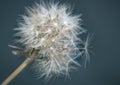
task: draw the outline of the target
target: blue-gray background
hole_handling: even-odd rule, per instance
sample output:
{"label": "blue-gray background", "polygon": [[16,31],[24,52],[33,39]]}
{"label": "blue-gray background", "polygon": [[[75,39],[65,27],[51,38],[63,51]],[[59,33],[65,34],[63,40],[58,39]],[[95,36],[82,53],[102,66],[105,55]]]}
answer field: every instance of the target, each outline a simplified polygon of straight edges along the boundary
{"label": "blue-gray background", "polygon": [[[81,13],[84,15],[82,16],[84,28],[89,29],[87,30],[91,33],[95,33],[92,41],[92,45],[93,47],[91,51],[95,53],[91,55],[91,62],[88,64],[86,69],[83,68],[83,67],[79,69],[79,71],[71,73],[71,80],[58,79],[54,81],[50,81],[49,83],[44,83],[41,79],[37,80],[34,76],[33,72],[28,67],[17,76],[9,85],[120,85],[120,44],[120,15],[120,0],[61,0],[59,1],[63,3],[66,2],[74,4],[74,13],[77,14]],[[13,37],[12,37],[14,33],[13,28],[17,27],[17,20],[19,20],[19,15],[26,13],[24,7],[26,6],[30,6],[35,1],[39,2],[39,0],[0,0],[0,83],[25,59],[23,58],[19,58],[11,54],[11,49],[7,46],[13,39]]]}

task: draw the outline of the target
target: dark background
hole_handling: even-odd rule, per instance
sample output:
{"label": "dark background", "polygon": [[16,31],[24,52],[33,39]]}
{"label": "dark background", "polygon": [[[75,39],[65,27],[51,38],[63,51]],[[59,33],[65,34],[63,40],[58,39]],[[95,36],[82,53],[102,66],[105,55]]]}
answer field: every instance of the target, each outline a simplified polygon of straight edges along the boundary
{"label": "dark background", "polygon": [[[32,71],[28,67],[21,72],[9,85],[120,85],[120,44],[120,15],[120,0],[58,0],[62,3],[65,3],[63,2],[74,4],[74,13],[77,14],[81,13],[84,15],[82,16],[84,28],[88,30],[90,34],[91,33],[95,33],[94,34],[92,41],[92,45],[93,47],[91,51],[95,54],[91,54],[91,60],[86,69],[82,67],[76,72],[72,72],[71,75],[71,79],[66,79],[68,80],[62,79],[57,79],[53,81],[49,81],[48,83],[44,83],[42,79],[38,80],[35,77]],[[20,16],[20,15],[25,13],[25,9],[23,9],[27,6],[31,6],[32,5],[34,1],[39,2],[39,0],[0,0],[0,83],[18,66],[21,64],[24,59],[25,58],[19,58],[15,56],[11,53],[11,49],[8,46],[9,43],[14,40],[13,35],[14,33],[13,28],[17,27],[17,21],[19,20]]]}

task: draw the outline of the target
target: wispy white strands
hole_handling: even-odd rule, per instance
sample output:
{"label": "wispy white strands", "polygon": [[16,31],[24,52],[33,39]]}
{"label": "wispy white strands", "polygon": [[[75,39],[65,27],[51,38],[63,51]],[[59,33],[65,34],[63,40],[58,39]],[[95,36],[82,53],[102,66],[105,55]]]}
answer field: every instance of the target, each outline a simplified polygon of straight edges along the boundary
{"label": "wispy white strands", "polygon": [[38,52],[34,61],[34,68],[36,68],[37,73],[41,73],[39,77],[43,77],[47,79],[49,79],[54,76],[65,75],[67,76],[72,69],[76,69],[76,66],[80,66],[80,65],[76,60],[76,58],[82,56],[84,52],[85,54],[87,49],[87,47],[86,46],[79,48],[80,46],[78,48],[78,44],[87,45],[87,43],[85,44],[80,36],[85,32],[87,31],[80,26],[81,23],[80,22],[81,20],[80,15],[72,15],[72,11],[66,5],[62,5],[53,3],[45,4],[46,3],[42,4],[37,4],[33,7],[31,8],[27,8],[27,14],[22,16],[23,17],[23,21],[19,23],[19,27],[15,29],[15,30],[19,31],[14,35],[20,37],[20,39],[16,40],[17,43],[21,43],[24,47],[29,49],[33,48],[38,51]]}

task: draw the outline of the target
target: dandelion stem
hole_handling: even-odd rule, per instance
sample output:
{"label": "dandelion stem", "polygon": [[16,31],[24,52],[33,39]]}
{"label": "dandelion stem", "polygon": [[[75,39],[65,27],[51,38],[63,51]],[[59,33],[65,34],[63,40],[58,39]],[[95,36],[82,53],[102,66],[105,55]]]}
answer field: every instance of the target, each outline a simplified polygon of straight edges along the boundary
{"label": "dandelion stem", "polygon": [[6,80],[5,78],[5,81],[0,85],[8,85],[20,72],[30,63],[32,59],[28,58],[15,70]]}
{"label": "dandelion stem", "polygon": [[32,54],[29,59],[29,57],[17,68],[14,72],[9,75],[11,76],[9,76],[4,80],[6,81],[2,81],[4,82],[0,85],[8,85],[20,72],[29,64],[33,61],[33,58],[30,58],[34,56]]}

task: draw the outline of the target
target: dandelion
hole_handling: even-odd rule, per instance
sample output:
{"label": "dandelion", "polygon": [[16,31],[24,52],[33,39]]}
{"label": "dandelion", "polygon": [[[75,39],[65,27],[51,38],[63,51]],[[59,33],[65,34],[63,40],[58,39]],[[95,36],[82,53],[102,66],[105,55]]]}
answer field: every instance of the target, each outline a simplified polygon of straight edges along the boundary
{"label": "dandelion", "polygon": [[[76,68],[81,65],[77,62],[77,58],[81,56],[85,53],[87,53],[86,55],[88,55],[87,46],[89,44],[85,42],[83,42],[81,35],[82,35],[87,31],[80,26],[81,19],[80,16],[82,15],[72,15],[72,11],[70,10],[68,6],[62,4],[62,5],[58,3],[52,3],[46,4],[41,3],[43,4],[34,4],[36,5],[30,8],[27,8],[27,14],[22,16],[22,22],[19,23],[19,27],[14,29],[14,30],[18,32],[14,35],[17,37],[19,37],[20,38],[15,40],[15,44],[19,44],[17,48],[16,46],[8,45],[11,47],[15,49],[18,49],[18,47],[22,47],[24,48],[19,48],[19,50],[15,50],[11,52],[16,55],[23,55],[27,57],[26,61],[24,62],[21,70],[19,68],[19,72],[18,71],[18,70],[14,72],[14,75],[17,71],[18,73],[31,62],[32,60],[33,62],[33,67],[37,73],[39,78],[43,77],[43,78],[47,79],[51,79],[52,77],[57,76],[63,75],[68,76],[70,71],[76,69]],[[13,77],[14,78],[13,76],[11,79],[11,81]],[[17,75],[16,73],[15,77]],[[1,84],[4,85],[6,84]]]}

